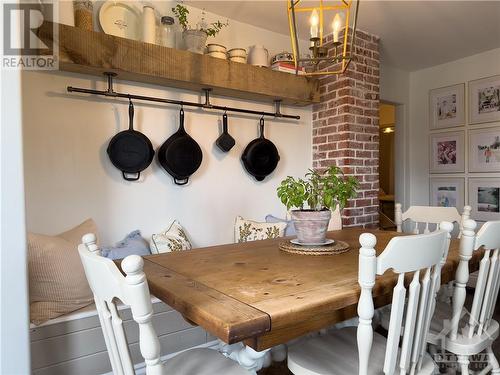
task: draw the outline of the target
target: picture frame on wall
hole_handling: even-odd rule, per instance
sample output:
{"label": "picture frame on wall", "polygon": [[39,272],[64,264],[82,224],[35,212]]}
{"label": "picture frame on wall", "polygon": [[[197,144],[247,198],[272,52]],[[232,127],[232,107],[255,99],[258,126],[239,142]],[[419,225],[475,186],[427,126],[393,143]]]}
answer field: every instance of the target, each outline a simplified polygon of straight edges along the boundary
{"label": "picture frame on wall", "polygon": [[492,128],[476,129],[469,130],[469,172],[500,172],[500,127],[490,127]]}
{"label": "picture frame on wall", "polygon": [[429,91],[429,122],[431,130],[453,127],[464,126],[465,124],[465,83],[434,89]]}
{"label": "picture frame on wall", "polygon": [[465,179],[460,177],[456,178],[450,178],[430,177],[430,206],[447,207],[456,207],[460,212],[463,210],[465,198]]}
{"label": "picture frame on wall", "polygon": [[434,133],[430,135],[430,158],[430,173],[460,173],[465,171],[465,150],[464,145],[465,131],[458,131],[456,132],[450,132]]}
{"label": "picture frame on wall", "polygon": [[500,218],[500,178],[468,178],[469,204],[472,208],[471,213],[471,217],[478,221],[499,220]]}
{"label": "picture frame on wall", "polygon": [[500,121],[500,75],[499,75],[471,81],[468,83],[469,99],[469,123],[472,124]]}

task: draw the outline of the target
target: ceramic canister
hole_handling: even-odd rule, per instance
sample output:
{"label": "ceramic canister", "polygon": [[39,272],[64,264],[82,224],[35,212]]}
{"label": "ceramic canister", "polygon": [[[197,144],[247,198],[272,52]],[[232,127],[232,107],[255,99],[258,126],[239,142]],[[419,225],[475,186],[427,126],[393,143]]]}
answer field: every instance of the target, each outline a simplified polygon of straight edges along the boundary
{"label": "ceramic canister", "polygon": [[269,54],[267,49],[260,45],[255,45],[250,47],[249,46],[249,51],[247,60],[249,64],[264,67],[268,67],[269,65]]}
{"label": "ceramic canister", "polygon": [[142,23],[142,27],[143,25],[142,32],[143,30],[142,36],[142,40],[147,43],[155,43],[156,39],[156,22],[154,9],[150,6],[143,6]]}

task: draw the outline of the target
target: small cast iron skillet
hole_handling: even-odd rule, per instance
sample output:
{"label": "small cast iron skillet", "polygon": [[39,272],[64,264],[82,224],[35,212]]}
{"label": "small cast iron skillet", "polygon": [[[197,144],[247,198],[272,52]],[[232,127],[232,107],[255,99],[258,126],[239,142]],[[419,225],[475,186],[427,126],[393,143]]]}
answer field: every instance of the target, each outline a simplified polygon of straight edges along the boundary
{"label": "small cast iron skillet", "polygon": [[180,125],[178,131],[166,140],[156,153],[160,164],[174,179],[175,184],[179,185],[183,185],[187,184],[191,175],[200,167],[203,157],[201,148],[195,140],[185,131],[184,124],[184,109],[180,110]]}
{"label": "small cast iron skillet", "polygon": [[245,168],[257,181],[262,181],[268,175],[274,171],[280,159],[279,153],[274,143],[264,137],[264,119],[263,116],[260,120],[260,137],[253,140],[248,144],[243,153],[241,158]]}
{"label": "small cast iron skillet", "polygon": [[132,102],[129,98],[129,129],[118,133],[111,139],[107,148],[108,155],[113,165],[118,169],[122,171],[123,178],[128,181],[137,181],[140,177],[140,173],[148,167],[152,161],[155,154],[151,141],[142,133],[133,129],[134,107]]}

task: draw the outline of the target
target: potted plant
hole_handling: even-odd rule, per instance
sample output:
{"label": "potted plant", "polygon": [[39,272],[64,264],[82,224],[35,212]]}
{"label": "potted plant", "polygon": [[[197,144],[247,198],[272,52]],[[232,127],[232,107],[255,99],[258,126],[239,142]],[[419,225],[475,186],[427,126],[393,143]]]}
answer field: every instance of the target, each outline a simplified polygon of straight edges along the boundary
{"label": "potted plant", "polygon": [[335,166],[332,166],[322,174],[310,169],[305,175],[305,179],[296,179],[290,176],[283,180],[277,189],[277,194],[281,201],[289,211],[292,207],[297,209],[291,211],[291,218],[296,230],[298,242],[305,244],[321,244],[326,242],[326,233],[331,216],[331,210],[335,210],[337,206],[344,208],[348,200],[356,196],[356,190],[358,186],[358,182],[356,178],[351,176],[345,176],[341,169]]}
{"label": "potted plant", "polygon": [[202,54],[204,50],[208,36],[214,36],[220,32],[222,28],[228,26],[228,22],[224,23],[217,21],[208,25],[204,18],[196,25],[196,28],[192,29],[189,24],[188,17],[189,11],[185,6],[178,4],[172,10],[174,15],[178,20],[183,30],[183,39],[187,50],[196,53]]}

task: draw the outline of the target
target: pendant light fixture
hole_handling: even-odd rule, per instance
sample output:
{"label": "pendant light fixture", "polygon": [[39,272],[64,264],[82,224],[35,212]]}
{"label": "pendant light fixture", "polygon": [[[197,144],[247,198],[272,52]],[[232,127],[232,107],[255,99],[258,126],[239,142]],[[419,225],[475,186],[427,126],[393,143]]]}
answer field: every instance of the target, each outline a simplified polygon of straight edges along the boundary
{"label": "pendant light fixture", "polygon": [[[359,5],[359,0],[324,0],[314,1],[288,0],[287,7],[291,41],[295,67],[297,75],[300,68],[304,67],[306,71],[305,75],[327,75],[344,73],[352,60],[352,56],[355,51],[355,36]],[[309,53],[302,55],[299,46],[298,24],[300,15],[305,15],[309,17],[310,28],[308,38],[310,42]],[[331,40],[326,40],[326,35],[332,34]]]}

